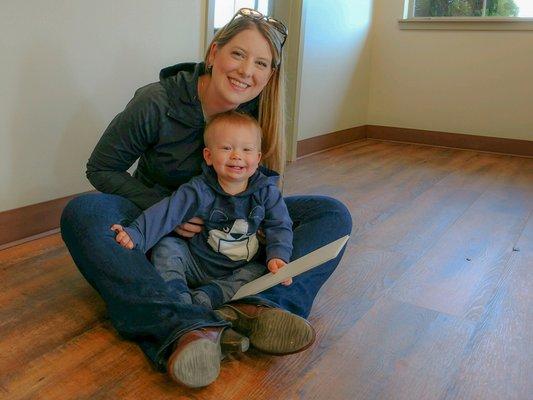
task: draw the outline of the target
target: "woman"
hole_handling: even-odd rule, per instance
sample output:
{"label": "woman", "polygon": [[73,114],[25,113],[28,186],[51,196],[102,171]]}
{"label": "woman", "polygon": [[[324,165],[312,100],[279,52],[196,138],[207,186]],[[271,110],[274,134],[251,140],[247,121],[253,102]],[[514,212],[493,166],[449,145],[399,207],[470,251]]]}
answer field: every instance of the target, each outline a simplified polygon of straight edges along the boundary
{"label": "woman", "polygon": [[[314,341],[314,331],[306,320],[317,292],[336,267],[341,256],[296,278],[289,287],[279,285],[259,294],[214,310],[195,305],[179,303],[144,254],[117,246],[110,226],[114,223],[126,223],[200,172],[203,144],[202,137],[205,120],[218,113],[235,109],[257,116],[263,130],[263,164],[282,173],[284,165],[281,52],[287,33],[283,24],[249,9],[241,9],[226,26],[217,33],[202,63],[179,64],[161,71],[160,81],[139,89],[124,111],[117,115],[102,136],[87,164],[87,177],[101,193],[84,195],[71,201],[63,212],[61,226],[63,238],[78,268],[105,301],[112,323],[120,334],[139,343],[146,355],[161,369],[167,369],[172,379],[189,387],[206,386],[218,377],[221,359],[227,351],[246,351],[249,342],[260,350],[272,354],[290,354],[307,348]],[[293,222],[294,238],[292,259],[296,259],[351,232],[351,218],[346,208],[335,199],[315,196],[296,196],[285,199]],[[182,237],[191,237],[202,229],[202,221],[194,219],[175,229]],[[139,158],[137,171],[131,177],[126,171]]]}

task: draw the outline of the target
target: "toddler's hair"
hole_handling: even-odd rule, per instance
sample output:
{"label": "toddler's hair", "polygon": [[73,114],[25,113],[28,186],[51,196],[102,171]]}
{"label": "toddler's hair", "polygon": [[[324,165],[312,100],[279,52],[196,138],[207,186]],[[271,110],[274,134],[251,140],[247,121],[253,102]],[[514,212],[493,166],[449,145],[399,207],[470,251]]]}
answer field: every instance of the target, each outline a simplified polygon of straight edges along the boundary
{"label": "toddler's hair", "polygon": [[257,120],[253,117],[251,115],[234,110],[230,110],[222,113],[217,114],[211,118],[211,119],[206,125],[204,132],[204,143],[207,148],[209,145],[209,140],[212,132],[216,126],[226,123],[234,126],[237,125],[245,126],[255,130],[257,133],[258,149],[261,149],[262,130]]}

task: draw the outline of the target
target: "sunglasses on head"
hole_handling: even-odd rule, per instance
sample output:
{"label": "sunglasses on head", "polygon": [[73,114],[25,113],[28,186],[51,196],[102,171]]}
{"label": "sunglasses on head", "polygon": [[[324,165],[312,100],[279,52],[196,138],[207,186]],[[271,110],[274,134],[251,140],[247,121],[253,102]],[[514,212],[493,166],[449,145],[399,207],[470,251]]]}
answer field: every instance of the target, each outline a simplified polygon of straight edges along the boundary
{"label": "sunglasses on head", "polygon": [[282,22],[275,19],[271,17],[264,15],[258,11],[254,9],[248,8],[240,8],[228,24],[234,20],[239,17],[243,17],[250,18],[256,20],[264,20],[270,25],[278,32],[282,35],[281,48],[283,46],[287,38],[288,33],[288,29]]}

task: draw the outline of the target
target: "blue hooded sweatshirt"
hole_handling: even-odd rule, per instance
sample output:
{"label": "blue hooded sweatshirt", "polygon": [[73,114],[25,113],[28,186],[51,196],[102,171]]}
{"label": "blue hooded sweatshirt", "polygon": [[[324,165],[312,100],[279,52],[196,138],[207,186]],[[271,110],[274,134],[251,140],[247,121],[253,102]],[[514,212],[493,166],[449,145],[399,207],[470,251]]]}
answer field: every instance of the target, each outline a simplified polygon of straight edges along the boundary
{"label": "blue hooded sweatshirt", "polygon": [[189,246],[194,257],[207,272],[213,268],[217,270],[224,269],[231,270],[244,265],[254,258],[258,251],[259,245],[256,233],[260,226],[266,235],[266,261],[277,257],[289,263],[292,250],[292,223],[285,203],[277,186],[279,175],[275,172],[261,166],[249,179],[247,190],[236,195],[227,194],[220,185],[215,171],[203,163],[202,168],[203,174],[193,178],[187,183],[180,186],[173,194],[150,207],[128,226],[124,228],[131,238],[136,248],[144,252],[151,248],[164,236],[170,233],[180,224],[196,216],[203,219],[205,226],[201,233],[190,239]]}

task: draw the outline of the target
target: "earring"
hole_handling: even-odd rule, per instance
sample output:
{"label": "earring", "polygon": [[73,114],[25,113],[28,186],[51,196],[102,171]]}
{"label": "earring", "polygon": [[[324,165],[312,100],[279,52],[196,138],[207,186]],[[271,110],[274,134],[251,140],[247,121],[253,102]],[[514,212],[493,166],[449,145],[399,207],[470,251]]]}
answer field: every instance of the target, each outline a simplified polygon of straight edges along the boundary
{"label": "earring", "polygon": [[209,73],[209,75],[212,71],[212,65],[208,64],[206,64],[205,68],[207,73]]}

